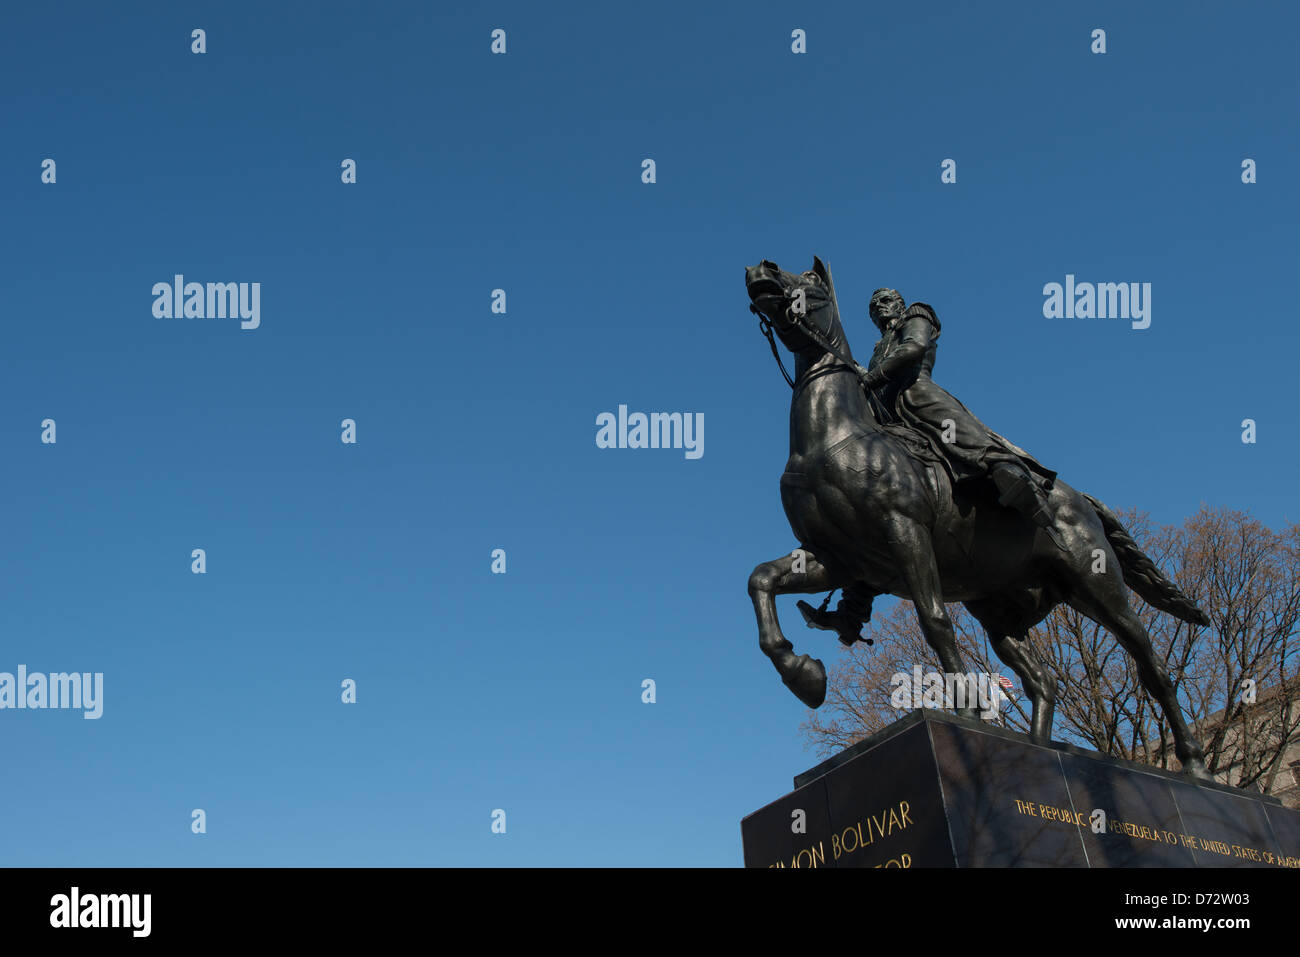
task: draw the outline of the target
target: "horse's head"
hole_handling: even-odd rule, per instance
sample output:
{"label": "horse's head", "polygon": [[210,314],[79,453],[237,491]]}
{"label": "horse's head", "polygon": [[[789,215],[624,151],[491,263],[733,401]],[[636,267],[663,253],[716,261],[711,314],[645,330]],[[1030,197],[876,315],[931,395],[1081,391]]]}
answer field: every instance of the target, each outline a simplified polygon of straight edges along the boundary
{"label": "horse's head", "polygon": [[826,351],[803,331],[810,326],[833,346],[847,348],[839,316],[831,274],[823,262],[815,255],[812,269],[798,274],[787,272],[768,260],[746,268],[745,279],[752,309],[768,319],[777,335],[791,352],[809,362],[815,361]]}

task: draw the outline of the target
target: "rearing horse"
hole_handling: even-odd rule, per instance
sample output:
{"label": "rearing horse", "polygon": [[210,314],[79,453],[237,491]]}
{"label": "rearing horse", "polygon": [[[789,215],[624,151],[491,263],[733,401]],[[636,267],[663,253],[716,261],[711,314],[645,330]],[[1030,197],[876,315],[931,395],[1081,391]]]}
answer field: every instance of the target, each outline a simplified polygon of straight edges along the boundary
{"label": "rearing horse", "polygon": [[[1048,500],[1062,548],[1012,509],[999,505],[992,490],[954,488],[945,470],[909,454],[905,441],[876,421],[855,368],[840,319],[830,272],[816,256],[812,270],[796,276],[766,260],[746,269],[746,288],[752,304],[795,357],[788,460],[780,483],[782,504],[801,549],[756,567],[747,583],[758,623],[760,645],[795,696],[814,709],[825,701],[827,678],[821,660],[796,654],[779,627],[775,595],[823,592],[861,582],[877,594],[889,593],[913,601],[923,635],[949,674],[963,671],[945,601],[962,601],[987,632],[996,655],[1018,675],[1032,702],[1031,739],[1044,744],[1050,740],[1056,685],[1031,649],[1026,632],[1064,602],[1111,632],[1135,661],[1143,687],[1160,704],[1174,736],[1176,754],[1187,773],[1208,778],[1201,748],[1187,727],[1166,670],[1128,599],[1126,584],[1154,607],[1191,623],[1207,624],[1204,614],[1149,560],[1108,507],[1056,479]],[[958,712],[974,718],[973,707]]]}

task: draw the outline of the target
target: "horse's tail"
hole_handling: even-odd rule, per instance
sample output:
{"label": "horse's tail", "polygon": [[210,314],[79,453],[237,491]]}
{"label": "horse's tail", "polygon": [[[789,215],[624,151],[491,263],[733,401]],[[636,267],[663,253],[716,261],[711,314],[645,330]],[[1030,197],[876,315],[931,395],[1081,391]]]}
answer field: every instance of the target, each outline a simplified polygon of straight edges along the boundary
{"label": "horse's tail", "polygon": [[1210,625],[1209,619],[1193,601],[1181,592],[1177,585],[1164,576],[1152,560],[1143,552],[1115,514],[1105,505],[1086,493],[1081,493],[1094,509],[1102,523],[1106,538],[1114,550],[1119,561],[1125,583],[1152,606],[1185,621],[1200,625]]}

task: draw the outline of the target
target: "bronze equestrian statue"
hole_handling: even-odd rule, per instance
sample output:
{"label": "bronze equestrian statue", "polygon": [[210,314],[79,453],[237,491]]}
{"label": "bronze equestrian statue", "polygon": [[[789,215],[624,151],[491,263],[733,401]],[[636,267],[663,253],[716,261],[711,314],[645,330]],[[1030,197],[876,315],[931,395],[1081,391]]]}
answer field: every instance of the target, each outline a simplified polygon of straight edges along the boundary
{"label": "bronze equestrian statue", "polygon": [[[801,548],[755,568],[748,581],[762,648],[797,698],[815,709],[826,699],[826,673],[821,660],[796,654],[777,621],[775,595],[845,589],[845,600],[834,614],[800,605],[811,625],[835,629],[848,644],[876,594],[891,594],[913,601],[922,632],[947,673],[964,673],[944,601],[961,601],[983,626],[999,659],[1016,672],[1032,702],[1031,740],[1049,742],[1057,688],[1028,645],[1027,631],[1064,602],[1112,632],[1134,660],[1144,687],[1160,705],[1172,730],[1177,755],[1187,773],[1208,778],[1200,745],[1190,734],[1169,678],[1126,594],[1129,586],[1152,606],[1191,623],[1208,624],[1204,614],[1144,555],[1110,508],[1073,489],[1012,444],[993,432],[929,379],[940,326],[933,309],[920,303],[906,309],[895,290],[877,290],[871,312],[883,335],[869,369],[854,360],[841,324],[830,271],[815,256],[812,270],[794,275],[765,260],[746,269],[746,292],[779,361],[774,333],[795,357],[790,424],[790,452],[780,484],[783,507]],[[975,718],[974,707],[957,712]]]}

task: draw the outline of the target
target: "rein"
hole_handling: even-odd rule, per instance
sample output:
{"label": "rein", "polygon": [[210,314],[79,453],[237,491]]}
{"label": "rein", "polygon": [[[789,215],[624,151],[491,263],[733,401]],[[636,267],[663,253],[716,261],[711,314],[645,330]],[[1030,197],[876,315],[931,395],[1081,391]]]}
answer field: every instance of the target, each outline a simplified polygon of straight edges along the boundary
{"label": "rein", "polygon": [[[791,312],[792,322],[794,326],[815,344],[831,355],[856,374],[867,393],[871,395],[871,390],[867,383],[867,371],[858,363],[833,346],[817,329],[802,322],[798,314]],[[774,340],[772,321],[751,302],[749,309],[758,317],[760,330],[768,341],[775,359],[785,379],[793,390],[796,384],[785,368]]]}
{"label": "rein", "polygon": [[758,317],[760,330],[769,343],[774,357],[783,376],[793,390],[796,384],[785,368],[774,340],[771,320],[760,311],[751,303],[750,310]]}

